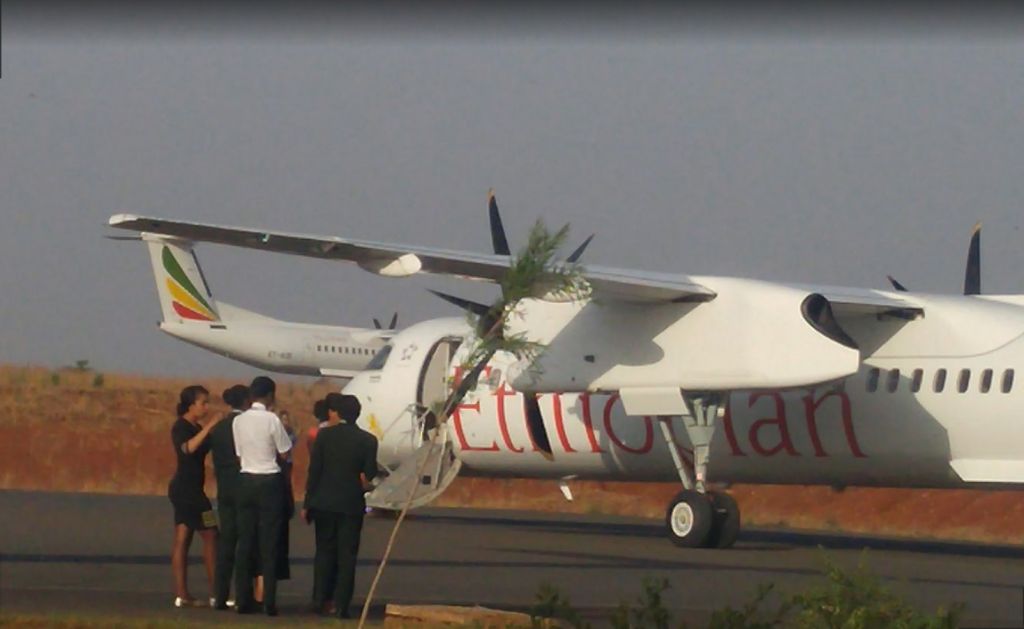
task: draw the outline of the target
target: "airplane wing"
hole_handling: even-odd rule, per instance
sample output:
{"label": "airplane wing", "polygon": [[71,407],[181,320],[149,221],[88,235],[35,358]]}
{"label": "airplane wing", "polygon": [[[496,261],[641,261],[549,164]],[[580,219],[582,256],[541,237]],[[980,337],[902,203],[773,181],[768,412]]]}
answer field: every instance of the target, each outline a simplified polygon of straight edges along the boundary
{"label": "airplane wing", "polygon": [[[497,283],[501,280],[511,261],[509,256],[486,254],[322,236],[268,231],[124,214],[116,214],[109,219],[109,225],[118,228],[175,237],[191,241],[209,242],[264,251],[351,262],[366,270],[383,276],[403,277],[421,273],[437,274]],[[630,270],[587,265],[582,274],[599,298],[638,303],[709,301],[717,295],[714,290],[687,275]],[[838,314],[863,315],[890,315],[913,318],[923,313],[922,307],[909,296],[867,289],[805,285],[791,286],[824,295]]]}
{"label": "airplane wing", "polygon": [[[209,242],[266,251],[356,263],[363,269],[385,276],[402,277],[420,273],[438,274],[499,283],[510,264],[509,256],[484,254],[374,242],[335,237],[298,234],[250,229],[123,214],[116,214],[109,219],[109,225],[118,228],[175,237],[191,241]],[[707,301],[715,297],[715,292],[683,275],[652,273],[602,267],[587,266],[582,273],[596,295],[608,298],[632,302]]]}

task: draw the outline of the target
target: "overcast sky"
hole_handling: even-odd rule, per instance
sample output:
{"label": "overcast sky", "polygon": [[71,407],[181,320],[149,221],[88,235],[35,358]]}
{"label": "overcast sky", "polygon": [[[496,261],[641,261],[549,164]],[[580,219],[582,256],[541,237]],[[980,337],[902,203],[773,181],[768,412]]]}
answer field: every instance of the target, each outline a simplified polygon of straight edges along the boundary
{"label": "overcast sky", "polygon": [[[523,243],[528,226],[537,218],[572,225],[571,245],[596,232],[585,260],[601,265],[885,288],[887,272],[919,291],[959,292],[970,227],[983,219],[983,285],[986,292],[1024,293],[1024,38],[943,32],[931,37],[814,34],[760,36],[746,32],[574,37],[567,33],[507,34],[501,38],[388,36],[188,37],[21,35],[9,19],[4,26],[0,101],[0,362],[57,366],[85,358],[104,371],[186,375],[251,375],[255,371],[165,336],[154,327],[161,313],[144,246],[104,240],[106,218],[120,212],[473,250],[490,248],[485,205],[487,188],[495,187],[513,246]],[[424,290],[430,286],[488,299],[494,289],[426,276],[403,281],[379,278],[347,265],[207,245],[197,251],[216,298],[286,320],[365,326],[398,310],[402,324],[456,312]]]}

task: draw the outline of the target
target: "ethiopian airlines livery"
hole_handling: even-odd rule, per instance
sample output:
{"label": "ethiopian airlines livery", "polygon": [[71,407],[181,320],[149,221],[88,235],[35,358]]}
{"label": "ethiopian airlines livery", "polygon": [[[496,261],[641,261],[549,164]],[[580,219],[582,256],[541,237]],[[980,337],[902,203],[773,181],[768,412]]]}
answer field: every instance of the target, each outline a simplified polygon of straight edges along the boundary
{"label": "ethiopian airlines livery", "polygon": [[[768,282],[743,278],[652,273],[587,265],[583,272],[592,294],[579,301],[542,293],[523,302],[511,330],[543,345],[543,351],[529,364],[502,353],[491,359],[477,385],[441,430],[429,410],[447,396],[475,334],[462,317],[425,321],[393,333],[373,360],[344,389],[363,400],[362,424],[380,437],[379,463],[394,472],[371,498],[380,506],[400,505],[415,485],[418,505],[438,495],[457,474],[574,479],[679,480],[683,488],[666,509],[666,532],[676,545],[728,547],[739,533],[739,508],[718,483],[782,483],[916,487],[1024,487],[1024,423],[1018,374],[1024,367],[1024,295],[980,295],[976,230],[963,296],[910,293],[894,280],[895,291]],[[388,278],[430,273],[498,283],[512,260],[506,248],[485,254],[230,227],[122,214],[110,218],[113,227],[146,232],[155,264],[162,264],[162,239],[208,242],[353,263]],[[165,312],[185,320],[176,306],[208,320],[186,322],[209,326],[228,318],[223,304],[211,301],[185,260],[175,272],[162,265],[171,281],[160,289]],[[482,306],[444,294],[449,301],[478,312]],[[442,438],[443,448],[431,448],[433,436]]]}
{"label": "ethiopian airlines livery", "polygon": [[190,241],[147,234],[141,236],[148,246],[163,317],[158,327],[167,334],[208,350],[256,367],[283,373],[350,378],[369,364],[394,333],[394,329],[373,329],[298,323],[278,320],[216,300],[209,288]]}

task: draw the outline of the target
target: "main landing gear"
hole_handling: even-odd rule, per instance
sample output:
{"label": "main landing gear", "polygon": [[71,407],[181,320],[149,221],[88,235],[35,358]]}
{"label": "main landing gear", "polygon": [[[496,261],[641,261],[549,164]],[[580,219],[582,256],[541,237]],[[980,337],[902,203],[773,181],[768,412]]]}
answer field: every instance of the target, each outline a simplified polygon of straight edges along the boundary
{"label": "main landing gear", "polygon": [[736,542],[740,528],[740,514],[738,504],[729,494],[721,491],[708,491],[705,484],[710,444],[719,415],[723,413],[728,397],[727,393],[711,393],[699,395],[684,395],[690,413],[682,418],[693,448],[693,468],[683,460],[667,417],[660,418],[662,433],[671,454],[684,489],[672,499],[666,513],[666,529],[669,538],[676,546],[690,548],[729,548]]}

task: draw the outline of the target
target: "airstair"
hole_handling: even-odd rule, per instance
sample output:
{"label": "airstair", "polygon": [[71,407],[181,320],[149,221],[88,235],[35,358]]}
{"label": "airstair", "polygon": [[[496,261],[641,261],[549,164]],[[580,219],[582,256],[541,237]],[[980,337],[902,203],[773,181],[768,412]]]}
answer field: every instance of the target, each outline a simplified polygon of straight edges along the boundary
{"label": "airstair", "polygon": [[366,502],[371,508],[397,511],[402,509],[414,494],[409,508],[415,508],[428,504],[446,490],[459,473],[462,463],[455,455],[452,444],[446,437],[444,426],[434,429],[443,431],[439,438],[425,439],[420,446],[401,461],[396,470],[389,475],[367,495]]}

